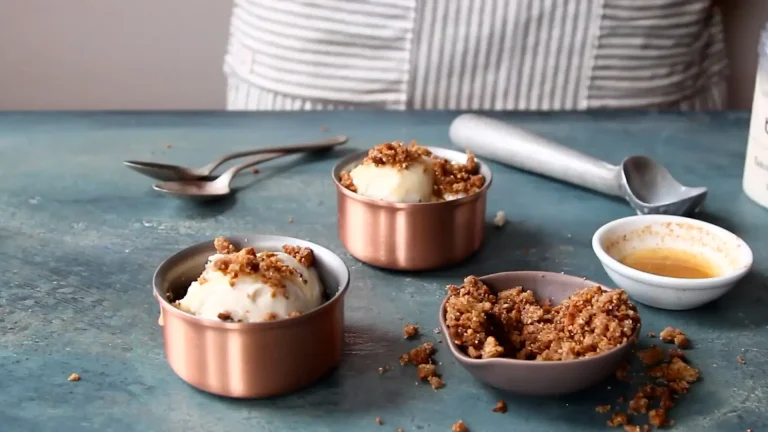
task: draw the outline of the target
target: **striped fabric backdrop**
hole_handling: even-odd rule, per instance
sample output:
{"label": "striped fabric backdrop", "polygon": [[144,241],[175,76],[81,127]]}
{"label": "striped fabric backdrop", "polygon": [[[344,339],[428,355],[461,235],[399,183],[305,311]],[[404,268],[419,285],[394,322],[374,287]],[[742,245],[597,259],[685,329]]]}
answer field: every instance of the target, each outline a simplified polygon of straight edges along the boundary
{"label": "striped fabric backdrop", "polygon": [[224,69],[228,79],[228,108],[247,110],[299,110],[373,108],[406,109],[563,110],[602,108],[638,108],[719,109],[725,105],[725,74],[727,70],[721,16],[708,0],[249,0],[236,0],[231,22],[230,38]]}

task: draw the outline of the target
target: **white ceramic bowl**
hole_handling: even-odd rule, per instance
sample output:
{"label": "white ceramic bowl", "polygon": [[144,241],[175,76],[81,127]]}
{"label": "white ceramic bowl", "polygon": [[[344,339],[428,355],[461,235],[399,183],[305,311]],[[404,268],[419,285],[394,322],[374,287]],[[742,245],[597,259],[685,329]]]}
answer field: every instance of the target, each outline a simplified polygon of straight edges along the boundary
{"label": "white ceramic bowl", "polygon": [[[727,230],[706,222],[678,216],[660,215],[638,215],[615,220],[598,229],[592,239],[593,249],[608,275],[619,288],[623,289],[636,301],[657,308],[671,310],[687,310],[701,306],[722,296],[750,271],[753,261],[752,250],[743,240]],[[703,279],[685,279],[660,276],[640,271],[622,264],[619,260],[636,250],[656,247],[681,249],[699,254],[719,268],[720,276]]]}

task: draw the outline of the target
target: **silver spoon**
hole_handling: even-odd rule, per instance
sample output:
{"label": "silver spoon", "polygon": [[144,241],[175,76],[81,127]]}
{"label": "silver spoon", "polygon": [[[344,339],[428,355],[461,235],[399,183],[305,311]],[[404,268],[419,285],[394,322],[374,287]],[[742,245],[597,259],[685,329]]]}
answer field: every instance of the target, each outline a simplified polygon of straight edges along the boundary
{"label": "silver spoon", "polygon": [[[283,152],[272,152],[259,155],[252,159],[232,167],[227,170],[214,180],[168,181],[158,183],[152,186],[157,191],[177,196],[198,199],[211,199],[221,197],[231,193],[230,183],[237,174],[243,170],[263,162],[284,156],[298,153],[296,151],[290,152],[281,151]],[[342,141],[332,141],[328,140],[306,145],[303,147],[305,151],[312,150],[322,150],[341,145],[347,140]]]}
{"label": "silver spoon", "polygon": [[202,167],[198,168],[189,168],[175,165],[143,161],[123,161],[126,166],[142,174],[161,181],[182,181],[212,179],[211,174],[217,167],[230,160],[247,156],[255,155],[273,152],[297,152],[317,149],[318,145],[323,145],[329,147],[336,145],[344,144],[349,138],[345,136],[336,136],[325,140],[313,143],[279,147],[262,148],[248,151],[237,152],[225,155]]}
{"label": "silver spoon", "polygon": [[479,155],[525,170],[597,191],[601,193],[626,199],[638,214],[660,214],[683,215],[695,212],[703,203],[707,194],[707,187],[686,187],[674,179],[665,167],[644,156],[629,156],[618,167],[528,132],[501,121],[473,114],[463,114],[456,118],[450,126],[450,138],[456,145],[470,150]]}

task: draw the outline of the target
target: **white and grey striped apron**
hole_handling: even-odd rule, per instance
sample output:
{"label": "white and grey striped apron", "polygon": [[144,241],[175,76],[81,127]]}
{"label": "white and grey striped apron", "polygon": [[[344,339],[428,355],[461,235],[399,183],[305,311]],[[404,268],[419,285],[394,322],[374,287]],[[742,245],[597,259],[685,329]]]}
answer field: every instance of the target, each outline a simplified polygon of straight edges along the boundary
{"label": "white and grey striped apron", "polygon": [[235,0],[224,68],[228,81],[228,110],[302,110],[372,108],[401,109],[542,110],[582,110],[604,108],[722,109],[725,104],[725,76],[727,68],[721,16],[710,0]]}

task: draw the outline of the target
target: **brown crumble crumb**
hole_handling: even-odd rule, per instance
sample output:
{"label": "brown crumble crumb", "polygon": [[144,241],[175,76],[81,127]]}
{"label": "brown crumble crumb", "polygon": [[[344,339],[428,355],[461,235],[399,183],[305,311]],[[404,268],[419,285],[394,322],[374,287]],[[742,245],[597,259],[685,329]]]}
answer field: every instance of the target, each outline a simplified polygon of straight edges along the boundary
{"label": "brown crumble crumb", "polygon": [[218,314],[217,317],[219,320],[227,322],[234,322],[234,319],[231,313],[227,311],[223,311]]}
{"label": "brown crumble crumb", "polygon": [[410,358],[408,353],[405,353],[401,355],[399,359],[400,364],[403,366],[409,363],[410,362]]}
{"label": "brown crumble crumb", "polygon": [[401,364],[404,356],[406,356],[408,362],[414,365],[419,365],[431,363],[431,358],[434,353],[434,348],[432,343],[427,342],[415,348],[414,348],[406,355],[401,356]]}
{"label": "brown crumble crumb", "polygon": [[501,400],[498,400],[496,404],[492,411],[496,413],[506,413],[507,411],[507,406],[505,401]]}
{"label": "brown crumble crumb", "polygon": [[737,358],[738,363],[742,364],[746,364],[746,360],[740,354]]}
{"label": "brown crumble crumb", "polygon": [[357,192],[357,189],[349,173],[349,172],[344,171],[340,173],[339,183],[345,188],[353,192]]}
{"label": "brown crumble crumb", "polygon": [[652,425],[656,427],[660,427],[664,426],[667,422],[666,414],[666,410],[659,408],[657,409],[651,410],[648,414],[649,421]]}
{"label": "brown crumble crumb", "polygon": [[684,352],[678,349],[670,349],[668,353],[670,358],[671,359],[677,357],[675,358],[679,358],[682,360],[686,360],[686,356]]}
{"label": "brown crumble crumb", "polygon": [[375,420],[378,425],[383,425],[383,422],[381,418],[379,417],[378,416]]}
{"label": "brown crumble crumb", "polygon": [[171,149],[173,147],[172,144],[169,143],[164,146],[168,149]]}
{"label": "brown crumble crumb", "polygon": [[278,317],[276,313],[270,312],[264,316],[263,321],[273,321],[277,319]]}
{"label": "brown crumble crumb", "polygon": [[259,174],[260,172],[261,171],[257,168],[252,168],[251,171],[252,174]]}
{"label": "brown crumble crumb", "polygon": [[641,360],[644,365],[648,366],[657,364],[665,360],[666,354],[664,350],[654,345],[649,348],[644,350],[637,351],[637,355]]}
{"label": "brown crumble crumb", "polygon": [[607,421],[607,425],[609,426],[616,427],[629,424],[629,420],[627,414],[621,413],[614,413],[611,418],[611,419]]}
{"label": "brown crumble crumb", "polygon": [[383,374],[387,372],[388,372],[388,368],[386,366],[384,367],[379,367],[378,370],[379,374]]}
{"label": "brown crumble crumb", "polygon": [[427,380],[432,377],[436,376],[437,371],[435,364],[420,364],[417,368],[417,375],[420,380]]}
{"label": "brown crumble crumb", "polygon": [[654,338],[656,337],[655,333],[651,332],[648,332],[647,335],[648,338]]}
{"label": "brown crumble crumb", "polygon": [[465,425],[463,421],[460,420],[458,421],[452,425],[451,432],[469,432],[469,428]]}
{"label": "brown crumble crumb", "polygon": [[626,363],[623,363],[617,368],[615,372],[615,376],[618,381],[623,381],[627,382],[631,381],[628,376],[629,368],[630,367],[629,363],[624,362]]}
{"label": "brown crumble crumb", "polygon": [[288,223],[290,224],[294,222],[294,221],[293,217],[289,217],[287,220]]}
{"label": "brown crumble crumb", "polygon": [[428,379],[428,380],[431,386],[434,390],[442,389],[445,385],[444,381],[439,377],[437,376],[433,376]]}
{"label": "brown crumble crumb", "polygon": [[214,241],[214,245],[217,253],[222,254],[231,254],[236,252],[235,246],[227,239],[223,237],[217,237]]}
{"label": "brown crumble crumb", "polygon": [[599,413],[605,413],[610,411],[611,409],[611,405],[600,405],[595,408],[595,411]]}
{"label": "brown crumble crumb", "polygon": [[415,337],[419,332],[419,326],[414,324],[406,324],[403,328],[403,334],[405,339],[409,339]]}
{"label": "brown crumble crumb", "polygon": [[68,377],[68,381],[70,381],[75,382],[73,381],[78,381],[81,379],[78,373],[73,373]]}
{"label": "brown crumble crumb", "polygon": [[[285,244],[282,248],[283,252],[291,256],[299,262],[303,266],[306,268],[310,268],[314,263],[314,256],[313,252],[310,248],[306,247],[296,246]],[[292,217],[288,221],[292,223]]]}
{"label": "brown crumble crumb", "polygon": [[663,341],[667,343],[675,343],[679,348],[686,349],[689,345],[689,341],[686,335],[682,330],[671,327],[667,327],[659,334],[659,338]]}

